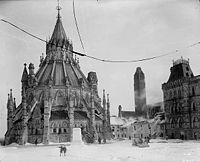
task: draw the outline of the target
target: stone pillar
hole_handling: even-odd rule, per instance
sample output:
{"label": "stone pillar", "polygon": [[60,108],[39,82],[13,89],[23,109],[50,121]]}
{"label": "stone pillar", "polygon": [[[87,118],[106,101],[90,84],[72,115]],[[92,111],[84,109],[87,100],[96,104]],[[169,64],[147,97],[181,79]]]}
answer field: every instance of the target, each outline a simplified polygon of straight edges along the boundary
{"label": "stone pillar", "polygon": [[111,138],[111,133],[110,120],[110,107],[109,94],[107,94],[107,125],[108,137],[109,141]]}
{"label": "stone pillar", "polygon": [[95,132],[96,134],[95,127],[95,113],[94,100],[94,96],[92,92],[91,99],[91,116],[90,123],[91,127],[90,132],[91,130],[92,141],[91,142],[93,143],[95,139]]}
{"label": "stone pillar", "polygon": [[182,104],[183,108],[183,112],[184,111],[188,112],[188,119],[186,121],[188,120],[189,121],[189,125],[187,122],[185,125],[187,128],[191,128],[192,126],[191,122],[192,122],[191,112],[191,108],[190,103],[191,105],[189,98],[189,86],[187,82],[186,80],[186,82],[182,84],[183,88],[183,92],[182,90],[183,94],[183,106]]}
{"label": "stone pillar", "polygon": [[22,94],[22,113],[23,111],[22,118],[22,132],[21,137],[19,143],[19,144],[23,145],[27,143],[28,137],[28,132],[27,121],[28,117],[27,110],[26,95],[25,90],[23,87]]}
{"label": "stone pillar", "polygon": [[74,101],[71,99],[70,98],[69,104],[70,108],[69,106],[69,119],[70,133],[70,142],[72,142],[73,138],[73,134],[74,120]]}
{"label": "stone pillar", "polygon": [[106,143],[106,101],[105,94],[105,90],[103,90],[103,142]]}
{"label": "stone pillar", "polygon": [[44,124],[43,139],[43,144],[49,144],[50,131],[49,126],[49,120],[51,111],[52,103],[52,98],[53,97],[49,96],[49,94],[48,90],[46,90],[44,96]]}

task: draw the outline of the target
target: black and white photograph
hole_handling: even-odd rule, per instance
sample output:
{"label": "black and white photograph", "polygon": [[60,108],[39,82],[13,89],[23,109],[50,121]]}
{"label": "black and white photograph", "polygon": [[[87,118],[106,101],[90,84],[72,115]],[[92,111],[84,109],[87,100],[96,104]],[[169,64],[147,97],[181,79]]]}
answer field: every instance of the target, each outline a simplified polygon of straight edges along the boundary
{"label": "black and white photograph", "polygon": [[120,162],[200,162],[200,13],[200,0],[0,0],[0,162]]}

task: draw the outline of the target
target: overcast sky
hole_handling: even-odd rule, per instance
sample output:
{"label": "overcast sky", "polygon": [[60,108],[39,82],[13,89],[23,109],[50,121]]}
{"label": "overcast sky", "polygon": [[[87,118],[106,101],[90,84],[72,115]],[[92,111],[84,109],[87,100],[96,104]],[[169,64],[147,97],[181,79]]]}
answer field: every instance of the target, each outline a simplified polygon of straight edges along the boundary
{"label": "overcast sky", "polygon": [[[196,46],[192,48],[184,48],[189,45],[200,41],[200,4],[198,0],[100,0],[75,0],[76,12],[79,27],[87,54],[96,57],[104,59],[124,60],[131,59],[139,59],[167,53],[179,49],[183,49],[181,52],[154,60],[136,63],[106,63],[100,62],[86,58],[80,58],[80,65],[82,70],[86,76],[89,71],[96,71],[98,78],[99,95],[102,96],[102,90],[104,89],[110,94],[111,110],[111,114],[117,114],[118,110],[118,105],[122,105],[123,110],[134,110],[134,87],[133,76],[137,67],[140,66],[145,74],[146,80],[147,103],[152,104],[156,102],[162,101],[162,95],[161,84],[167,81],[170,73],[170,68],[172,65],[172,60],[176,60],[182,56],[190,59],[190,65],[195,75],[200,75],[200,68],[199,64],[200,60],[200,46]],[[45,44],[6,24],[0,21],[0,73],[1,77],[0,82],[0,128],[0,136],[4,135],[6,128],[6,111],[7,94],[12,87],[14,96],[17,100],[17,106],[21,100],[21,77],[24,63],[34,63],[37,71],[38,67],[40,54],[45,53]],[[50,37],[56,22],[57,11],[56,10],[57,0],[44,0],[42,1],[0,1],[0,17],[12,22],[20,27],[45,39]],[[67,35],[73,42],[75,51],[83,52],[78,36],[75,25],[72,10],[72,0],[60,0],[62,21]]]}

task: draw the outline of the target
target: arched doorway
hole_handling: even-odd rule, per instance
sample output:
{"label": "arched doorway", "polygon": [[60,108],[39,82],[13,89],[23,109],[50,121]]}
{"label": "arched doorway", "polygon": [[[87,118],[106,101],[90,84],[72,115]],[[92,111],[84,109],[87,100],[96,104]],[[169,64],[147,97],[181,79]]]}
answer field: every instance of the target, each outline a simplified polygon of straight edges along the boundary
{"label": "arched doorway", "polygon": [[180,139],[183,140],[185,139],[185,135],[184,132],[180,132]]}

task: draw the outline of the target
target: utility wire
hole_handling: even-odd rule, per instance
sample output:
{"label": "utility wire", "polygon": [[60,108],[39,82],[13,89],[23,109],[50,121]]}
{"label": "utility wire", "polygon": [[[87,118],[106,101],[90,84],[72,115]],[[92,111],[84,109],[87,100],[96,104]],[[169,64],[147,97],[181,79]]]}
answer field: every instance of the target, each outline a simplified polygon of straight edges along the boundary
{"label": "utility wire", "polygon": [[75,5],[74,0],[73,1],[73,14],[75,22],[76,27],[78,34],[81,44],[82,47],[84,52],[85,52],[84,44],[83,43],[80,32],[78,25],[77,19],[76,16]]}
{"label": "utility wire", "polygon": [[[78,55],[80,56],[84,56],[89,58],[92,59],[103,62],[116,63],[132,63],[146,61],[155,59],[169,55],[178,53],[179,52],[185,48],[181,48],[183,49],[177,49],[173,51],[160,55],[150,57],[146,58],[131,60],[116,60],[102,59],[88,55],[86,55],[86,54],[74,51],[72,51],[73,53]],[[12,23],[3,19],[0,19],[2,22],[7,23],[12,26],[34,38],[46,43],[50,43],[45,40],[39,37],[32,34],[33,33],[28,32]],[[190,48],[196,46],[200,44],[200,42],[195,42],[197,43],[194,43],[185,47],[186,48]],[[65,49],[67,48],[64,48],[53,43],[51,43],[51,44],[61,48]]]}
{"label": "utility wire", "polygon": [[32,37],[33,37],[41,41],[46,42],[46,41],[37,36],[34,35],[28,32],[23,29],[22,29],[14,24],[10,22],[3,19],[0,19],[2,21],[9,24],[14,27],[29,35]]}

